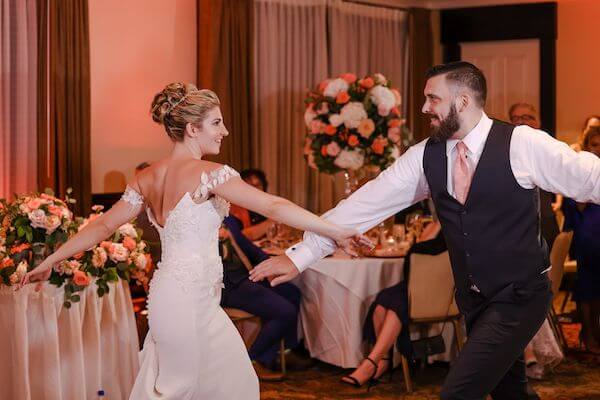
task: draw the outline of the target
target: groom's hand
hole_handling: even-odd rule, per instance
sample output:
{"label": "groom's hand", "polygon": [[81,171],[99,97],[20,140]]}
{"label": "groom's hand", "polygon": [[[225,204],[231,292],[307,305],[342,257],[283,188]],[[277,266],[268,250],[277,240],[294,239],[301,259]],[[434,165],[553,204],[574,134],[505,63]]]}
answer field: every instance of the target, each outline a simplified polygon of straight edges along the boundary
{"label": "groom's hand", "polygon": [[299,271],[288,256],[284,254],[276,257],[273,257],[263,262],[250,271],[250,279],[254,282],[260,281],[266,278],[270,280],[271,286],[276,286],[282,283],[287,282],[299,275]]}

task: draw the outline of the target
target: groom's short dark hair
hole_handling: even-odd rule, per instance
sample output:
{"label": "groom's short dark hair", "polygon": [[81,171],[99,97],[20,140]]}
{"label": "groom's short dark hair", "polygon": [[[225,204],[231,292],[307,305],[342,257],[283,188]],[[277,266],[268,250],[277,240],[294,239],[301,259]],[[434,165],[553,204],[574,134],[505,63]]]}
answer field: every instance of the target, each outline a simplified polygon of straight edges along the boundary
{"label": "groom's short dark hair", "polygon": [[460,61],[437,65],[429,69],[426,74],[426,79],[429,79],[435,76],[442,75],[446,76],[447,81],[452,82],[461,86],[469,88],[475,94],[475,99],[480,107],[484,107],[486,102],[487,94],[487,88],[486,79],[482,71],[473,64],[463,61]]}

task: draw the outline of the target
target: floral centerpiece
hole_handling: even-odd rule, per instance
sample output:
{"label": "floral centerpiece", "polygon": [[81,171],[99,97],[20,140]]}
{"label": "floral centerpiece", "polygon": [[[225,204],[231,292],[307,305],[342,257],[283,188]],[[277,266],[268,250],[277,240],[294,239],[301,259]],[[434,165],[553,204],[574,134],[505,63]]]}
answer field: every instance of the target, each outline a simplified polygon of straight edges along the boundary
{"label": "floral centerpiece", "polygon": [[[48,190],[47,193],[18,196],[12,203],[0,198],[0,284],[11,286],[17,284],[27,272],[35,267],[49,254],[92,221],[102,214],[102,206],[94,206],[92,214],[87,218],[74,218],[67,205],[75,201],[67,196],[65,201],[57,198]],[[147,245],[141,238],[141,230],[136,229],[131,222],[122,226],[107,240],[57,265],[50,274],[49,282],[59,287],[64,286],[65,297],[64,306],[68,308],[72,303],[80,300],[79,293],[95,279],[98,296],[102,296],[109,291],[108,282],[133,279],[139,284],[146,285],[148,280],[147,273],[152,264]]]}
{"label": "floral centerpiece", "polygon": [[357,171],[364,167],[372,167],[379,171],[386,168],[400,155],[402,146],[408,146],[408,131],[400,112],[401,100],[400,92],[394,88],[386,77],[378,73],[359,79],[353,73],[345,73],[334,79],[328,79],[320,83],[316,89],[310,92],[306,100],[307,105],[304,118],[308,130],[304,150],[309,167],[331,174],[342,171]]}

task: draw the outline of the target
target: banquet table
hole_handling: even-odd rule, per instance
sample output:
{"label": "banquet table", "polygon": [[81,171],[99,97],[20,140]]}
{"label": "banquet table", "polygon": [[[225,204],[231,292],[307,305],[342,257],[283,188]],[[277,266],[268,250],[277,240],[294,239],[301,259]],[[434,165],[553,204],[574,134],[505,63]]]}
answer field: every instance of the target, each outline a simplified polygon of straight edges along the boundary
{"label": "banquet table", "polygon": [[[338,255],[320,260],[305,271],[293,282],[300,287],[303,294],[300,312],[301,329],[305,344],[312,357],[343,368],[352,368],[357,367],[369,350],[363,340],[362,327],[369,308],[379,291],[399,283],[403,278],[404,258],[363,258],[353,259]],[[411,327],[411,339],[438,334],[443,328],[443,335],[446,345],[446,352],[429,358],[429,361],[438,360],[448,361],[456,354],[453,346],[454,334],[451,324],[430,324],[423,329],[418,327]]]}
{"label": "banquet table", "polygon": [[44,284],[39,292],[34,291],[35,285],[30,284],[18,291],[6,286],[0,287],[0,338],[3,345],[0,351],[0,399],[39,400],[85,400],[99,398],[99,391],[103,391],[106,399],[127,399],[138,370],[138,355],[139,345],[132,303],[128,284],[123,281],[109,284],[111,290],[101,298],[96,295],[96,286],[93,282],[81,292],[81,300],[67,309],[63,307],[64,290],[48,283]]}

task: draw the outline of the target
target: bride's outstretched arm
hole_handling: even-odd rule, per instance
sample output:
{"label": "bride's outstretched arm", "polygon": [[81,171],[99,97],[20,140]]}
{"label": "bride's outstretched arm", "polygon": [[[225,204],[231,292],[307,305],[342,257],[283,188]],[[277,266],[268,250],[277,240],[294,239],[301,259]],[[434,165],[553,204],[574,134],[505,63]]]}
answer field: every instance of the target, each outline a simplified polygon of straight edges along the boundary
{"label": "bride's outstretched arm", "polygon": [[110,236],[118,227],[130,221],[138,215],[143,208],[143,204],[140,200],[137,204],[133,204],[123,199],[121,199],[105,213],[91,222],[59,248],[58,250],[49,256],[37,267],[26,274],[22,279],[20,287],[30,282],[44,280],[48,279],[51,273],[53,267],[62,261],[89,248]]}
{"label": "bride's outstretched arm", "polygon": [[311,231],[330,238],[341,244],[347,239],[354,237],[358,242],[363,244],[368,245],[368,241],[359,235],[359,231],[354,228],[342,227],[331,222],[327,221],[300,207],[286,199],[263,192],[246,183],[238,177],[229,180],[213,189],[212,192],[224,198],[230,202],[259,213],[269,218],[301,230]]}

